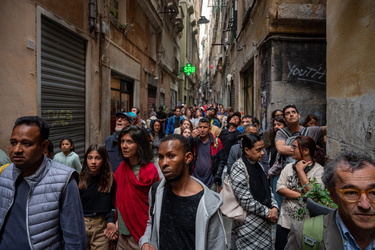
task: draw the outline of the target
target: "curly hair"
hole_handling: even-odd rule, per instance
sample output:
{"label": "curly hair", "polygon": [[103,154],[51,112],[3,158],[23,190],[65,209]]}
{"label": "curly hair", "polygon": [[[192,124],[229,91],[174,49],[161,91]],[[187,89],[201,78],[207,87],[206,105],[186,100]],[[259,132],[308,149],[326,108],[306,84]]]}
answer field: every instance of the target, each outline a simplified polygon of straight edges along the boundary
{"label": "curly hair", "polygon": [[336,174],[337,168],[342,167],[346,167],[345,171],[349,171],[353,172],[356,170],[365,168],[367,166],[371,165],[375,168],[375,161],[370,156],[355,152],[351,151],[344,151],[339,154],[336,158],[327,164],[324,171],[322,178],[323,182],[327,188],[334,188],[336,183]]}
{"label": "curly hair", "polygon": [[183,151],[184,154],[191,152],[191,146],[189,140],[182,135],[180,134],[171,134],[161,140],[161,143],[168,141],[175,140],[179,141],[181,144]]}
{"label": "curly hair", "polygon": [[83,166],[80,175],[80,180],[78,186],[80,190],[87,190],[88,185],[90,181],[93,176],[89,168],[87,161],[88,154],[93,151],[97,151],[102,159],[102,165],[100,169],[101,174],[98,187],[98,191],[104,193],[109,193],[111,189],[113,182],[113,174],[109,159],[108,153],[105,146],[97,144],[92,144],[87,150],[84,157]]}

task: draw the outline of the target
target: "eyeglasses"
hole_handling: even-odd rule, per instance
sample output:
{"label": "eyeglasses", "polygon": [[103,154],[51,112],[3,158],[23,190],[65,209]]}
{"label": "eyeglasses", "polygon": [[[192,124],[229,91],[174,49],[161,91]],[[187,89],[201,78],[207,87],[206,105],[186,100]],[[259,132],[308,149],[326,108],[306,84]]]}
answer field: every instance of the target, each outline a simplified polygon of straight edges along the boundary
{"label": "eyeglasses", "polygon": [[368,199],[371,203],[375,203],[375,188],[371,188],[373,189],[365,190],[366,191],[355,189],[336,189],[337,191],[341,193],[341,194],[344,199],[345,200],[350,203],[355,203],[359,201],[362,194],[365,193]]}

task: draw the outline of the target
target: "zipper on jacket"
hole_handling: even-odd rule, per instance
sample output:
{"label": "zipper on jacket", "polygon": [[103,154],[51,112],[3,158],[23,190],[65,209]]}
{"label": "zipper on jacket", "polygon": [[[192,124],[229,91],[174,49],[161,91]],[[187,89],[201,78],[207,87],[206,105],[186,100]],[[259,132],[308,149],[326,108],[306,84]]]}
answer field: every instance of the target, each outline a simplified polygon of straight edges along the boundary
{"label": "zipper on jacket", "polygon": [[[34,249],[32,245],[30,236],[29,227],[29,222],[28,211],[29,205],[31,194],[31,186],[29,186],[30,189],[29,190],[26,206],[26,228],[30,249]],[[27,184],[29,185],[28,181]]]}

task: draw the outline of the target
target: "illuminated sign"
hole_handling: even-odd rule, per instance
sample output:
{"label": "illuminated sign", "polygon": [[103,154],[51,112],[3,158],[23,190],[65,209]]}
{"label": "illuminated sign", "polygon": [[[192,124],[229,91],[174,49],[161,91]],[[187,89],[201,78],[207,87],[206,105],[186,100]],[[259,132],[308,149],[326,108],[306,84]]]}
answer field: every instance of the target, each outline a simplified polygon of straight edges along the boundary
{"label": "illuminated sign", "polygon": [[187,63],[183,70],[184,73],[189,76],[190,74],[191,76],[191,74],[196,72],[196,67],[193,66],[189,63]]}

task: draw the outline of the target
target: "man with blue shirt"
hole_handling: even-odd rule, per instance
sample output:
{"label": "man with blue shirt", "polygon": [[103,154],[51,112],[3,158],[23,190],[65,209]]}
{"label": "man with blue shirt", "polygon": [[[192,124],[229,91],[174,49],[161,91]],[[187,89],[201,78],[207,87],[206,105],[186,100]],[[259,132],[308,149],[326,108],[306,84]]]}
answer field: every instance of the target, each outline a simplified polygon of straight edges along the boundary
{"label": "man with blue shirt", "polygon": [[[356,250],[364,249],[366,250],[375,249],[375,164],[374,160],[364,155],[352,152],[344,152],[326,166],[322,179],[334,202],[338,205],[338,209],[324,216],[323,221],[324,229],[321,229],[323,236],[321,245],[321,249],[333,249]],[[301,249],[306,240],[302,239],[303,226],[303,222],[298,222],[292,225],[288,238],[288,242],[285,249]],[[315,227],[314,231],[321,230]]]}
{"label": "man with blue shirt", "polygon": [[104,143],[107,150],[113,173],[115,172],[122,161],[122,157],[118,150],[118,140],[117,136],[120,131],[127,126],[133,124],[134,120],[133,116],[130,114],[134,114],[134,116],[137,116],[133,113],[119,112],[115,114],[116,119],[115,132],[111,135],[105,139],[105,143]]}
{"label": "man with blue shirt", "polygon": [[167,122],[166,129],[166,135],[173,134],[175,129],[179,127],[180,127],[181,124],[180,123],[183,118],[183,116],[181,116],[181,109],[179,108],[175,108],[174,111],[174,115],[169,118]]}
{"label": "man with blue shirt", "polygon": [[87,243],[82,206],[77,183],[79,174],[71,168],[54,161],[46,157],[44,152],[48,146],[49,129],[44,120],[36,116],[25,116],[17,119],[10,138],[9,155],[12,162],[0,175],[0,249],[82,249],[86,249]]}

